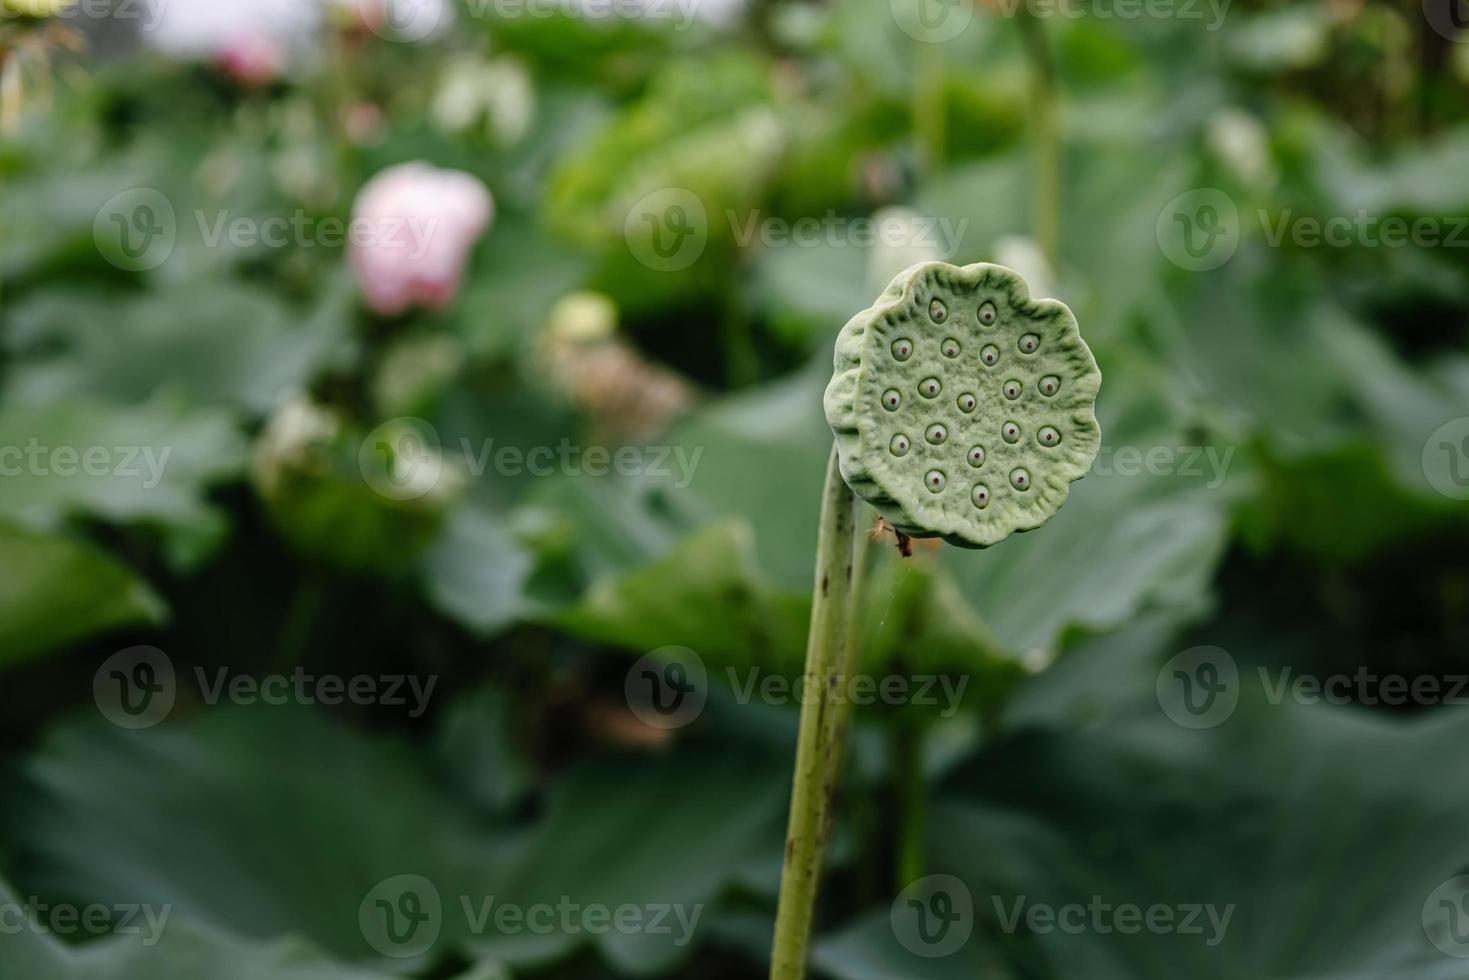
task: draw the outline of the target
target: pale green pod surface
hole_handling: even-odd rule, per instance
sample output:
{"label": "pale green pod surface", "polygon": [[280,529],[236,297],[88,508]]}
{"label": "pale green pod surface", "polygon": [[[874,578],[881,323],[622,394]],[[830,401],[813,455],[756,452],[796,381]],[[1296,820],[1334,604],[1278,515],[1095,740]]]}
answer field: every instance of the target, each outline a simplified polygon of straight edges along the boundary
{"label": "pale green pod surface", "polygon": [[899,531],[915,537],[941,537],[956,545],[982,548],[1045,523],[1067,499],[1070,484],[1087,473],[1099,448],[1100,432],[1094,411],[1102,376],[1070,310],[1056,299],[1032,299],[1024,281],[1008,268],[984,263],[962,267],[928,261],[905,270],[891,282],[875,304],[849,320],[837,339],[833,378],[825,393],[825,413],[837,440],[842,474],[853,491],[874,505]]}

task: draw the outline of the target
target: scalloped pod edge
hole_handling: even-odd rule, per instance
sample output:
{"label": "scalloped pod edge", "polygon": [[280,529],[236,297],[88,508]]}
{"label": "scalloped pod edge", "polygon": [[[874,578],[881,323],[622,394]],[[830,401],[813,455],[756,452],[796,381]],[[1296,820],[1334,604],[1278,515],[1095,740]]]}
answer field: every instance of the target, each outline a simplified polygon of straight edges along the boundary
{"label": "scalloped pod edge", "polygon": [[913,537],[938,537],[965,548],[984,548],[1046,522],[1068,498],[1070,484],[1088,473],[1101,443],[1094,407],[1102,376],[1069,308],[1055,299],[1032,299],[1025,281],[1011,269],[988,263],[957,266],[925,261],[896,275],[873,305],[850,319],[836,339],[833,377],[825,392],[824,409],[837,443],[842,475],[854,493],[871,503],[897,529]]}

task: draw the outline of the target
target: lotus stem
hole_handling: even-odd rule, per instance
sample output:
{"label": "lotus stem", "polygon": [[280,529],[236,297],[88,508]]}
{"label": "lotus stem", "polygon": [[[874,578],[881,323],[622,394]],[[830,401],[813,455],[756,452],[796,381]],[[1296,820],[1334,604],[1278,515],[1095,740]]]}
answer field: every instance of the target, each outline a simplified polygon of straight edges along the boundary
{"label": "lotus stem", "polygon": [[836,721],[843,698],[841,690],[853,574],[856,499],[841,475],[835,446],[828,461],[820,520],[813,601],[805,669],[805,697],[801,714],[790,812],[772,955],[770,980],[800,980],[805,977],[817,895],[831,823],[831,808],[843,753],[835,742],[846,726]]}

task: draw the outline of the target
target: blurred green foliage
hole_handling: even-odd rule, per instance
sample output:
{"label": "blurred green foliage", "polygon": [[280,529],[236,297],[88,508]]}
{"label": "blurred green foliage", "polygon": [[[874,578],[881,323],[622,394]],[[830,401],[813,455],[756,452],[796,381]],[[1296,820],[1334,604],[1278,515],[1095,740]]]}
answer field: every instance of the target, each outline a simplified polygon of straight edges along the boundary
{"label": "blurred green foliage", "polygon": [[[0,941],[0,975],[32,978],[705,977],[764,975],[797,707],[740,697],[740,677],[800,678],[821,475],[832,438],[819,408],[836,332],[908,255],[850,230],[886,208],[933,227],[941,258],[1012,263],[1071,305],[1102,368],[1102,456],[1054,521],[981,553],[923,550],[905,562],[879,534],[861,632],[867,673],[966,680],[960,712],[880,704],[859,710],[815,968],[829,978],[1445,978],[1461,974],[1426,938],[1419,911],[1434,887],[1469,868],[1459,710],[1270,703],[1256,671],[1451,677],[1469,672],[1469,505],[1443,490],[1469,480],[1469,456],[1434,435],[1469,412],[1469,44],[1436,33],[1416,3],[1234,3],[1212,17],[1040,16],[963,1],[966,29],[942,44],[914,40],[903,2],[753,3],[732,23],[514,16],[466,6],[447,35],[416,45],[333,35],[311,70],[253,90],[141,49],[61,62],[0,151],[0,445],[137,450],[138,467],[95,474],[25,465],[0,477],[0,900],[169,905],[173,919],[156,947],[118,935],[81,946],[28,930]],[[477,174],[495,194],[497,216],[450,308],[382,320],[361,305],[341,247],[213,240],[218,220],[348,221],[357,189],[386,166],[419,159]],[[507,902],[678,903],[703,910],[692,943],[641,934],[507,936],[466,928],[457,897],[495,895]],[[1228,940],[1007,931],[992,895],[1048,902],[1234,903]],[[427,707],[213,704],[195,679],[295,672],[436,679]],[[957,875],[976,897],[974,936],[956,956],[924,960],[897,942],[888,914],[915,849],[927,871]],[[138,642],[166,650],[179,679],[178,701],[164,725],[128,732],[98,715],[92,680],[107,657]],[[1240,709],[1217,729],[1184,729],[1163,714],[1154,684],[1171,656],[1200,643],[1226,648],[1241,667]],[[433,949],[397,961],[365,941],[358,906],[380,881],[426,875],[452,907]],[[709,673],[708,706],[690,727],[663,732],[630,711],[623,682],[639,658],[670,645],[695,650]],[[162,191],[174,211],[177,245],[157,269],[126,272],[99,251],[93,227],[112,197],[138,187]],[[1174,200],[1199,187],[1219,190],[1238,208],[1238,250],[1218,268],[1190,272],[1160,243]],[[405,416],[436,434],[444,469],[432,493],[404,500],[381,492],[369,435]],[[672,186],[702,203],[708,243],[686,267],[660,271],[641,259],[661,229],[628,222],[639,201]],[[1315,245],[1274,228],[1360,215],[1439,229],[1435,243]],[[619,322],[591,341],[551,316],[557,301],[582,289],[611,297]],[[1060,183],[1044,178],[1046,63],[1057,73]],[[839,231],[796,245],[759,230],[803,218]],[[474,105],[448,104],[451,75],[488,70]],[[595,473],[589,448],[666,463]],[[1060,254],[1043,256],[1037,214],[1059,208]],[[540,475],[524,454],[565,444],[582,451]]]}

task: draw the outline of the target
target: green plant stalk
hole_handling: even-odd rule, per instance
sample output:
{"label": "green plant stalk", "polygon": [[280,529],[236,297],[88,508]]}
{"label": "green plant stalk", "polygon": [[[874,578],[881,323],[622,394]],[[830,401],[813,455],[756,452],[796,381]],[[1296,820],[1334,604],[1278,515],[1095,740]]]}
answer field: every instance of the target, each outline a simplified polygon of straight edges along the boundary
{"label": "green plant stalk", "polygon": [[859,505],[858,516],[854,529],[851,561],[852,577],[849,593],[845,636],[838,674],[843,696],[830,714],[832,730],[829,737],[834,751],[833,766],[839,773],[844,769],[848,733],[854,712],[850,688],[860,666],[861,652],[861,637],[864,626],[863,612],[865,605],[872,538],[868,530],[876,513],[869,505]]}
{"label": "green plant stalk", "polygon": [[830,827],[830,810],[842,753],[832,741],[841,727],[832,721],[840,701],[837,685],[847,638],[852,583],[856,500],[841,475],[835,446],[828,463],[820,518],[814,592],[805,669],[805,691],[821,693],[806,699],[801,712],[790,815],[772,951],[771,980],[801,980],[805,975],[817,894]]}
{"label": "green plant stalk", "polygon": [[1036,240],[1055,273],[1060,272],[1061,176],[1061,126],[1057,70],[1042,20],[1024,10],[1023,5],[1018,14],[1018,22],[1030,68],[1031,110],[1036,157],[1034,209]]}
{"label": "green plant stalk", "polygon": [[913,111],[914,130],[918,134],[924,172],[935,173],[943,169],[947,142],[946,71],[943,59],[932,52],[929,45],[915,41],[914,46],[917,77],[914,82]]}
{"label": "green plant stalk", "polygon": [[898,801],[898,841],[895,888],[900,891],[925,875],[926,849],[925,823],[926,819],[926,792],[923,761],[924,727],[906,718],[898,718],[891,732],[892,764],[897,781]]}
{"label": "green plant stalk", "polygon": [[14,136],[19,128],[21,89],[20,64],[18,56],[14,54],[0,41],[0,135],[8,137]]}

